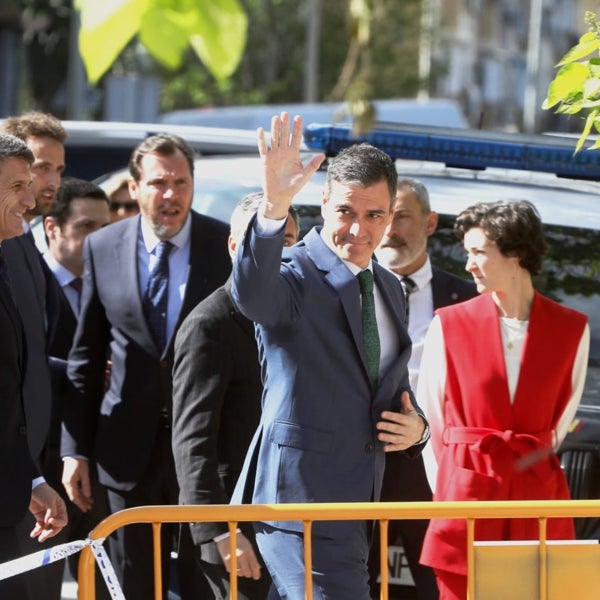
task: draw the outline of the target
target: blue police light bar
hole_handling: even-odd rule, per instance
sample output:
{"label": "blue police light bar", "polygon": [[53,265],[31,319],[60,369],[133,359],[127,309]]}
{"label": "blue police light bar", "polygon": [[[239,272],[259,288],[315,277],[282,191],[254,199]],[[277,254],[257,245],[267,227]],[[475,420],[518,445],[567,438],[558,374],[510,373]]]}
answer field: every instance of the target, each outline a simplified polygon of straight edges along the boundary
{"label": "blue police light bar", "polygon": [[576,139],[551,135],[527,135],[430,126],[420,126],[386,123],[377,123],[374,130],[362,136],[354,136],[350,125],[337,125],[313,123],[305,127],[304,140],[309,149],[319,151],[331,157],[344,148],[355,143],[367,142],[383,150],[395,159],[406,159],[439,162],[453,167],[482,170],[488,167],[505,168],[553,173],[560,177],[594,180],[600,180],[600,151],[582,151],[574,155]]}

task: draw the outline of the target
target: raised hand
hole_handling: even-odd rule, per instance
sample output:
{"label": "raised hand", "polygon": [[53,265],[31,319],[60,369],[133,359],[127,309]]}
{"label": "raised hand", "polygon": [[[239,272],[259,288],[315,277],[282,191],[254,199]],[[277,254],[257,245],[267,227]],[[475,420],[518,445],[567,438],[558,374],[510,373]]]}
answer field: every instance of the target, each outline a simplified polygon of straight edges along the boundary
{"label": "raised hand", "polygon": [[272,118],[271,127],[270,150],[267,143],[265,132],[263,128],[258,128],[258,149],[264,165],[263,178],[263,187],[265,198],[265,208],[264,213],[266,217],[277,220],[287,217],[289,207],[293,198],[310,179],[322,163],[325,156],[320,154],[312,158],[305,167],[302,163],[300,153],[302,138],[302,118],[295,115],[290,133],[290,119],[288,113],[284,112]]}

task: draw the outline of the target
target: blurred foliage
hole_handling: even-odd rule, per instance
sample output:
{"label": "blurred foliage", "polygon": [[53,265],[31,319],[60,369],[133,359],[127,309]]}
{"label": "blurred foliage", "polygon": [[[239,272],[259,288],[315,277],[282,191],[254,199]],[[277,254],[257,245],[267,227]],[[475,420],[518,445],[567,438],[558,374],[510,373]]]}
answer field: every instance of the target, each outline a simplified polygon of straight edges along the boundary
{"label": "blurred foliage", "polygon": [[64,84],[68,68],[69,52],[69,37],[71,0],[19,0],[22,14],[23,39],[27,63],[28,83],[36,108],[43,110],[51,110],[52,101],[58,91]]}
{"label": "blurred foliage", "polygon": [[[557,65],[559,71],[549,85],[547,98],[543,102],[542,109],[550,109],[556,106],[555,113],[571,115],[581,113],[585,118],[583,129],[576,146],[575,152],[580,151],[592,130],[600,133],[600,26],[597,15],[588,11],[585,17],[585,21],[589,28],[588,32],[581,36],[577,44],[568,51]],[[589,148],[594,149],[600,148],[600,138]]]}
{"label": "blurred foliage", "polygon": [[[211,105],[216,106],[245,104],[302,102],[303,98],[307,4],[305,0],[241,0],[249,19],[248,39],[245,54],[237,71],[226,81],[216,82],[193,56],[189,55],[183,67],[174,72],[160,71],[163,83],[162,111]],[[366,62],[357,61],[350,74],[349,81],[355,76],[354,87],[350,84],[342,88],[342,96],[381,98],[415,96],[419,84],[417,71],[421,0],[409,0],[399,3],[394,0],[360,0],[368,5],[371,31],[368,49],[370,56]],[[350,3],[357,0],[322,0],[319,81],[319,101],[339,100],[331,95],[339,82],[354,36],[358,35],[355,16],[349,10]]]}
{"label": "blurred foliage", "polygon": [[[183,108],[248,104],[301,102],[303,98],[308,1],[304,0],[239,0],[248,17],[247,43],[240,65],[229,78],[216,80],[191,49],[185,53],[182,66],[169,71],[150,56],[135,36],[124,48],[109,72],[116,74],[138,73],[158,76],[162,82],[161,111]],[[354,103],[354,111],[363,111],[368,119],[370,107],[363,101],[374,98],[414,97],[419,89],[418,64],[421,0],[322,0],[319,72],[319,101],[346,99]],[[67,59],[71,0],[17,0],[23,10],[25,37],[32,91],[37,109],[51,110],[61,116],[51,102],[60,88],[64,88],[68,66]],[[351,47],[356,39],[362,40],[358,52]]]}

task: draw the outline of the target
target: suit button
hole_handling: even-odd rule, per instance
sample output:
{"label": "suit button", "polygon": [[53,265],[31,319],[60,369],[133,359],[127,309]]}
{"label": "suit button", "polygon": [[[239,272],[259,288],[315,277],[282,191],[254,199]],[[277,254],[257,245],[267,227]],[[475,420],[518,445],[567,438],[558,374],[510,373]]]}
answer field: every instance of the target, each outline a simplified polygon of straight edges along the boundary
{"label": "suit button", "polygon": [[367,443],[365,446],[365,451],[366,453],[370,453],[373,452],[374,448],[374,445],[371,443]]}
{"label": "suit button", "polygon": [[162,362],[161,360],[159,364],[161,368],[165,369],[169,367],[169,362],[163,360]]}
{"label": "suit button", "polygon": [[18,431],[20,435],[26,436],[25,435],[27,434],[27,430],[26,426],[22,425],[23,426],[20,426]]}

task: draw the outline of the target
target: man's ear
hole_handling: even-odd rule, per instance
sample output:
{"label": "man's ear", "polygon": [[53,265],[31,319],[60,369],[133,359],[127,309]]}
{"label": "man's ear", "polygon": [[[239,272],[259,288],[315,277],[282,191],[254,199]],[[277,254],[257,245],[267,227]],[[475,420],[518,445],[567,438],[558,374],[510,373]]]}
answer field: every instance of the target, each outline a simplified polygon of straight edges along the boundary
{"label": "man's ear", "polygon": [[56,228],[60,227],[56,221],[55,217],[50,216],[46,216],[44,219],[43,224],[46,235],[48,239],[54,240],[56,236],[55,235]]}
{"label": "man's ear", "polygon": [[426,230],[427,236],[431,236],[435,232],[437,228],[439,217],[438,213],[432,210],[426,217]]}
{"label": "man's ear", "polygon": [[129,193],[132,199],[134,199],[138,200],[137,192],[137,188],[138,186],[136,181],[131,177],[128,180],[128,187]]}

